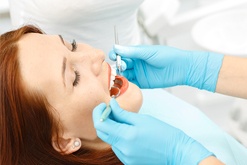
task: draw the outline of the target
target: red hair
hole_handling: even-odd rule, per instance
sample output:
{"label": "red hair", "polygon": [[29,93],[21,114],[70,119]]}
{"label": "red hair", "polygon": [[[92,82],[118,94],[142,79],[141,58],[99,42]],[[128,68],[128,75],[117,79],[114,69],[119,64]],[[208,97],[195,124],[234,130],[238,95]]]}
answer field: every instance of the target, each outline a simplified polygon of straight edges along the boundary
{"label": "red hair", "polygon": [[14,165],[18,164],[23,165],[45,165],[50,164],[54,165],[61,164],[79,165],[84,164],[92,165],[103,164],[122,164],[111,149],[105,150],[94,150],[89,148],[83,147],[75,153],[67,155],[61,154],[54,149],[52,145],[52,135],[58,135],[59,129],[58,123],[51,114],[51,107],[44,96],[37,92],[28,91],[22,83],[18,58],[18,45],[17,43],[21,37],[27,33],[42,33],[41,30],[33,26],[24,26],[24,27],[5,33],[0,36],[0,114],[0,160],[0,165]]}

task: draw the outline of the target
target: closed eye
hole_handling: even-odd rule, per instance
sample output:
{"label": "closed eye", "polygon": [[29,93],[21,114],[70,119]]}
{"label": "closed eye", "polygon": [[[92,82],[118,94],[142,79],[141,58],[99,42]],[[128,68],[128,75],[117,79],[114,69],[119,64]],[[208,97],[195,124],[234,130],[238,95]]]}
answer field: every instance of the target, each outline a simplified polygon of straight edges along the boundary
{"label": "closed eye", "polygon": [[80,75],[78,71],[75,71],[75,79],[73,83],[73,85],[74,87],[78,85],[80,80]]}
{"label": "closed eye", "polygon": [[74,38],[71,44],[72,48],[73,49],[70,51],[74,52],[72,51],[76,51],[77,48],[77,44]]}

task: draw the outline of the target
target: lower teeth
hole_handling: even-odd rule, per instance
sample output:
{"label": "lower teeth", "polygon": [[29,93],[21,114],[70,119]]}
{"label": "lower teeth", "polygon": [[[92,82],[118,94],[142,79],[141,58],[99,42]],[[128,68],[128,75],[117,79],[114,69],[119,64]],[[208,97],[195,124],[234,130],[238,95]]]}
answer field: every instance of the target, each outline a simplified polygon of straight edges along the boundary
{"label": "lower teeth", "polygon": [[120,89],[117,87],[113,86],[112,88],[111,86],[110,95],[113,99],[114,98],[118,97],[120,94]]}

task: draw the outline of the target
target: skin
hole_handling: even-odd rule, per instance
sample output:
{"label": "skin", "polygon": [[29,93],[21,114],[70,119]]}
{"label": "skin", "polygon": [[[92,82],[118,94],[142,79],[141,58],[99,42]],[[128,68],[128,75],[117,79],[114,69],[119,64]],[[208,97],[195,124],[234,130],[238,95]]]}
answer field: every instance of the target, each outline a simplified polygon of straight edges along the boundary
{"label": "skin", "polygon": [[200,165],[224,165],[224,163],[223,163],[215,157],[211,156],[203,160],[198,164]]}
{"label": "skin", "polygon": [[[109,103],[110,98],[108,82],[109,84],[108,67],[105,61],[105,56],[102,51],[85,44],[77,44],[76,50],[72,51],[72,45],[62,39],[57,35],[47,35],[31,33],[23,36],[18,43],[19,49],[19,59],[21,71],[21,76],[26,88],[29,90],[41,93],[45,96],[50,104],[56,109],[56,113],[53,113],[55,118],[59,121],[62,126],[63,132],[59,137],[59,141],[53,140],[53,147],[60,152],[67,154],[77,151],[81,146],[81,144],[94,148],[100,149],[110,147],[110,146],[99,139],[93,126],[92,115],[93,108],[102,102]],[[127,91],[122,95],[117,98],[117,100],[123,109],[134,112],[138,112],[142,103],[142,97],[140,89],[135,85],[130,83]],[[75,71],[80,74],[79,83],[75,86],[73,86],[76,76]],[[73,145],[75,141],[79,141],[80,145],[76,147]],[[67,64],[63,75],[63,63]]]}
{"label": "skin", "polygon": [[247,81],[247,58],[240,57],[234,56],[225,56],[223,60],[222,66],[220,70],[216,88],[216,92],[228,95],[233,96],[239,97],[247,99],[247,85],[246,87]]}

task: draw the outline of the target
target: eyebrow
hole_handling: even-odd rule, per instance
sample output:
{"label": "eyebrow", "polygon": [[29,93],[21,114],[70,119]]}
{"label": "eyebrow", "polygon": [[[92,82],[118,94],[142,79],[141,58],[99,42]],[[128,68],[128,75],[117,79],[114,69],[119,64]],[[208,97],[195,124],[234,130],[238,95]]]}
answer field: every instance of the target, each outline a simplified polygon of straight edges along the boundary
{"label": "eyebrow", "polygon": [[[63,83],[66,88],[65,78],[65,74],[66,66],[67,58],[65,57],[63,57],[62,68],[62,73]],[[60,35],[58,35],[61,40],[61,42],[65,45],[63,37]]]}
{"label": "eyebrow", "polygon": [[60,35],[58,35],[61,40],[61,42],[65,45],[63,37]]}

